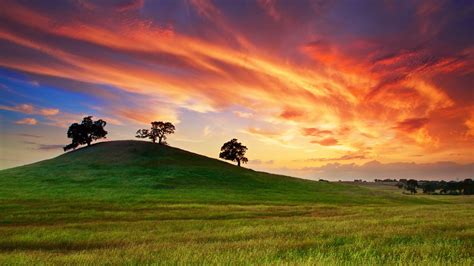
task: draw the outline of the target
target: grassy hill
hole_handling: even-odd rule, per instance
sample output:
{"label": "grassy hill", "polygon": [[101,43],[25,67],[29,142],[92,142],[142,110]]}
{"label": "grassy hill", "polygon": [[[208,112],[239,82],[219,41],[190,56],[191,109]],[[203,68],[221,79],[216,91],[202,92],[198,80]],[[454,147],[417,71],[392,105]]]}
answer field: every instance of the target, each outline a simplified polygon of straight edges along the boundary
{"label": "grassy hill", "polygon": [[293,202],[344,203],[349,204],[395,202],[419,202],[424,200],[370,190],[365,188],[343,184],[310,181],[285,176],[269,174],[235,166],[228,163],[175,148],[141,141],[113,141],[100,143],[61,155],[53,159],[7,170],[0,171],[0,198],[20,198],[24,199],[47,198],[57,199],[82,198],[102,200],[186,202],[258,203],[271,202],[283,202],[287,204]]}
{"label": "grassy hill", "polygon": [[366,187],[348,184],[317,182],[253,171],[175,148],[140,141],[115,141],[101,143],[34,164],[0,171],[0,265],[76,264],[81,265],[157,264],[172,265],[192,264],[215,265],[387,265],[413,264],[418,265],[474,265],[474,196],[446,196],[402,195],[400,191],[374,186]]}

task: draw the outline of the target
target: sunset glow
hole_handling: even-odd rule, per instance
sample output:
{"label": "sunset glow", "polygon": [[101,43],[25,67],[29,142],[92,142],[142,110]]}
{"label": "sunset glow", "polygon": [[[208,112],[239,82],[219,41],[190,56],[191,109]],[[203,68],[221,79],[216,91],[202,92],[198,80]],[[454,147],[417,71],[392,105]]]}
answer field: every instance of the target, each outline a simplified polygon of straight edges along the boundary
{"label": "sunset glow", "polygon": [[474,76],[473,3],[458,1],[281,1],[267,0],[245,1],[213,1],[209,0],[159,1],[136,0],[120,1],[18,1],[2,0],[0,31],[0,168],[7,168],[52,157],[62,153],[61,146],[67,145],[66,126],[88,115],[107,120],[108,140],[133,139],[136,130],[156,120],[171,121],[176,125],[176,134],[168,139],[170,145],[217,158],[221,144],[234,137],[248,146],[249,168],[316,179],[390,178],[411,177],[437,179],[461,179],[474,175]]}

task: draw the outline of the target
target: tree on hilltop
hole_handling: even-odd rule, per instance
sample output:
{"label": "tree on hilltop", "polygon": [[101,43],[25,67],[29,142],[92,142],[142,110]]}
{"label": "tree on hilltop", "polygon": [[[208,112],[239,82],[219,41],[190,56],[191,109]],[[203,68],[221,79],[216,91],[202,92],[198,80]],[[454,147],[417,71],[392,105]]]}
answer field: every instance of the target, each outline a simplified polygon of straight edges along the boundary
{"label": "tree on hilltop", "polygon": [[241,163],[246,163],[249,161],[248,160],[245,156],[246,150],[247,152],[247,147],[243,145],[234,138],[234,139],[231,140],[223,144],[222,148],[221,146],[221,151],[219,155],[219,158],[236,162],[239,167],[241,166]]}
{"label": "tree on hilltop", "polygon": [[137,138],[147,138],[151,139],[153,143],[157,143],[156,142],[157,139],[159,144],[168,144],[164,141],[168,138],[167,137],[166,135],[175,133],[175,126],[171,123],[169,122],[155,121],[151,123],[151,129],[141,129],[137,130],[136,135]]}
{"label": "tree on hilltop", "polygon": [[94,121],[91,116],[83,117],[83,121],[80,124],[76,123],[71,124],[67,132],[67,137],[72,139],[72,143],[67,145],[63,147],[64,151],[72,149],[76,149],[80,145],[85,145],[89,146],[94,141],[102,138],[106,138],[107,132],[104,128],[107,122],[101,119]]}

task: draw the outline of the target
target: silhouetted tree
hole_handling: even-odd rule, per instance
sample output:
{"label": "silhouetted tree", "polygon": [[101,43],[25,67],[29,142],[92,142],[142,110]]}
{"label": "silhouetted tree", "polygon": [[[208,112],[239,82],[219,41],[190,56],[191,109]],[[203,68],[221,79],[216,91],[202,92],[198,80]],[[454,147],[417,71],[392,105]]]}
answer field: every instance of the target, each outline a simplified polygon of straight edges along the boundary
{"label": "silhouetted tree", "polygon": [[407,179],[400,179],[396,185],[397,187],[401,189],[406,187],[407,181]]}
{"label": "silhouetted tree", "polygon": [[106,125],[106,121],[100,119],[96,121],[92,121],[92,116],[88,116],[83,118],[82,124],[75,123],[71,124],[67,132],[67,137],[72,139],[72,143],[67,145],[63,149],[65,151],[76,148],[80,145],[88,144],[86,146],[90,146],[91,142],[103,138],[105,138],[108,132],[103,129]]}
{"label": "silhouetted tree", "polygon": [[407,181],[405,189],[406,188],[410,193],[414,194],[417,193],[416,187],[417,189],[418,184],[417,180],[411,179]]}
{"label": "silhouetted tree", "polygon": [[463,194],[468,195],[473,195],[474,193],[474,181],[471,179],[465,179],[463,182],[462,186],[463,188]]}
{"label": "silhouetted tree", "polygon": [[248,160],[245,156],[246,150],[247,152],[247,147],[243,145],[234,138],[234,139],[231,140],[223,144],[222,148],[221,146],[221,151],[218,157],[223,159],[237,162],[237,166],[241,166],[241,163],[246,163],[249,161]]}
{"label": "silhouetted tree", "polygon": [[474,181],[471,179],[466,179],[463,181],[451,181],[447,182],[442,180],[443,181],[434,181],[422,180],[418,181],[413,179],[408,180],[404,179],[400,179],[397,185],[399,188],[403,188],[412,193],[416,193],[416,188],[418,187],[422,189],[424,193],[431,194],[435,194],[438,189],[440,194],[461,195],[461,194],[468,195],[474,195]]}
{"label": "silhouetted tree", "polygon": [[423,191],[423,193],[428,194],[434,193],[438,187],[438,182],[432,181],[424,181],[420,186]]}
{"label": "silhouetted tree", "polygon": [[454,181],[451,181],[447,182],[441,192],[455,195],[457,194],[461,194],[462,190],[462,184],[459,182]]}
{"label": "silhouetted tree", "polygon": [[167,139],[167,134],[173,134],[175,131],[175,126],[171,123],[170,122],[154,121],[155,122],[151,122],[151,129],[139,129],[136,133],[136,137],[139,138],[148,138],[152,140],[154,144],[158,138],[158,144],[168,144],[164,141]]}
{"label": "silhouetted tree", "polygon": [[447,182],[443,180],[438,183],[438,187],[440,190],[440,194],[446,194],[447,192]]}

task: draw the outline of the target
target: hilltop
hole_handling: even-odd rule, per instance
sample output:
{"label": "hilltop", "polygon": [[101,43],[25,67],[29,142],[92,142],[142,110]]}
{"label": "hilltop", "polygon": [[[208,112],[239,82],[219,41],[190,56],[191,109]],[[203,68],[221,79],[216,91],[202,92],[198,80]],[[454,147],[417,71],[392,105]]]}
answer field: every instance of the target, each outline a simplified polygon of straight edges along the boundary
{"label": "hilltop", "polygon": [[52,159],[11,169],[0,171],[0,199],[22,198],[27,199],[43,198],[60,199],[89,199],[121,201],[145,201],[213,203],[252,203],[279,202],[290,203],[307,202],[356,204],[360,203],[405,202],[419,202],[423,200],[344,184],[312,181],[255,171],[176,148],[142,141],[112,141],[99,143],[64,154]]}

